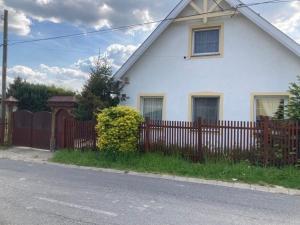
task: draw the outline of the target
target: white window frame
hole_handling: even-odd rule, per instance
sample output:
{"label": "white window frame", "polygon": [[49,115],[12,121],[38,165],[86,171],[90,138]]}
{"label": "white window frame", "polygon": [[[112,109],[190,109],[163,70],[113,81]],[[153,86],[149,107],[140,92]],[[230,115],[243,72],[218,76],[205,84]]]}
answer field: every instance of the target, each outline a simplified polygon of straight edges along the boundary
{"label": "white window frame", "polygon": [[[192,29],[192,37],[191,52],[191,56],[197,57],[198,56],[212,56],[221,55],[222,43],[222,27],[220,26],[216,26],[212,27],[196,28]],[[200,53],[196,53],[194,52],[195,48],[195,32],[200,31],[208,31],[210,30],[219,30],[219,47],[218,52],[214,52]]]}
{"label": "white window frame", "polygon": [[290,94],[288,93],[254,93],[256,94],[252,94],[252,98],[251,109],[252,107],[251,114],[252,114],[251,119],[253,121],[257,121],[257,98],[261,98],[266,97],[266,98],[271,97],[276,97],[283,98],[285,99],[284,104],[285,105],[287,105],[290,97]]}
{"label": "white window frame", "polygon": [[142,116],[144,116],[143,107],[144,102],[143,99],[146,98],[162,98],[162,120],[165,120],[165,115],[166,111],[165,108],[166,102],[166,98],[164,94],[140,94],[138,97],[138,109],[140,112]]}
{"label": "white window frame", "polygon": [[196,98],[219,98],[219,103],[218,108],[219,113],[218,116],[218,120],[223,120],[224,106],[224,95],[223,93],[215,92],[193,92],[195,93],[190,93],[189,96],[188,110],[189,110],[188,116],[188,120],[192,122],[193,122],[193,99]]}
{"label": "white window frame", "polygon": [[195,102],[194,100],[198,98],[207,99],[216,99],[218,100],[217,105],[217,120],[215,121],[219,121],[220,119],[220,103],[221,99],[220,96],[193,96],[192,99],[192,121],[196,121],[198,119],[194,118],[194,106],[195,108],[194,104]]}

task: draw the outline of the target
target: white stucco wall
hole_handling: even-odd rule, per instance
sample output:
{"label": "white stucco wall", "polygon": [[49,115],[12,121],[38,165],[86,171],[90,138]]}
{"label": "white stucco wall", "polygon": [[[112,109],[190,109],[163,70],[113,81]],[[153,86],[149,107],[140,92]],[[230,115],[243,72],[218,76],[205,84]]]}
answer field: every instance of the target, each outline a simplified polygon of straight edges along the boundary
{"label": "white stucco wall", "polygon": [[[166,103],[165,107],[166,115],[164,119],[171,120],[189,120],[189,102],[190,94],[196,92],[216,92],[224,94],[223,120],[250,120],[250,105],[251,93],[256,92],[286,92],[290,82],[296,81],[296,76],[300,74],[300,59],[295,55],[243,16],[239,15],[232,18],[228,18],[213,22],[213,24],[221,22],[224,23],[224,56],[220,58],[210,58],[184,59],[184,56],[188,56],[189,42],[189,34],[190,26],[196,24],[202,25],[200,21],[173,23],[156,41],[126,74],[129,79],[130,84],[126,85],[123,91],[129,98],[124,104],[137,108],[139,94],[151,94],[164,93],[166,97]],[[209,26],[211,22],[207,24]]]}

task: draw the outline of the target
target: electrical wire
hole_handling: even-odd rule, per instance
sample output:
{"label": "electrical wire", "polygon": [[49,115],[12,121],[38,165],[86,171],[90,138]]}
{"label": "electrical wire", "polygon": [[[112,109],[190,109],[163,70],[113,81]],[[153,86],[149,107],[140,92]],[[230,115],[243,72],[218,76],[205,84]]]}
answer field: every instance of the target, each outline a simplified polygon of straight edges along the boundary
{"label": "electrical wire", "polygon": [[247,4],[242,3],[236,6],[237,7],[233,7],[226,9],[222,9],[219,11],[208,12],[195,14],[191,15],[173,18],[167,18],[159,20],[152,21],[141,23],[126,25],[117,27],[109,28],[98,30],[84,32],[65,35],[55,36],[37,39],[27,40],[21,41],[17,41],[7,44],[10,46],[28,43],[38,42],[52,40],[67,38],[73,37],[84,36],[91,34],[94,34],[103,33],[121,30],[125,30],[136,27],[149,25],[159,23],[170,20],[181,19],[197,16],[204,15],[208,15],[212,13],[220,12],[224,12],[234,10],[241,8],[255,6],[267,4],[288,3],[291,2],[300,1],[300,0],[270,0],[268,1],[251,3]]}

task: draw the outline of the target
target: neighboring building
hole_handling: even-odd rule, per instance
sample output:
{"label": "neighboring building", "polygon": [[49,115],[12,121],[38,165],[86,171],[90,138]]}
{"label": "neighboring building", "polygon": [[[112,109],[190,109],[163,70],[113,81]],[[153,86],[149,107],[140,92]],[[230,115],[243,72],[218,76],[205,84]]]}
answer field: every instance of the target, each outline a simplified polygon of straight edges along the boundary
{"label": "neighboring building", "polygon": [[125,85],[123,91],[128,97],[124,104],[135,107],[145,116],[160,120],[194,120],[200,117],[204,119],[215,120],[255,120],[260,116],[274,116],[279,109],[288,101],[289,95],[287,91],[290,83],[296,81],[296,76],[300,74],[300,48],[298,44],[250,9],[237,0],[182,0],[169,15],[120,69],[114,76],[118,79],[123,80]]}

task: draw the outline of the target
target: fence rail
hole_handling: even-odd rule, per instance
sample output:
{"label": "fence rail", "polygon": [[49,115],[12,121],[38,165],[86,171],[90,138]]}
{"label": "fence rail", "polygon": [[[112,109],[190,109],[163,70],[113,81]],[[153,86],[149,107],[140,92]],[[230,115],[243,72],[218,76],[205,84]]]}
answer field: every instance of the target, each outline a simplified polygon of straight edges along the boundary
{"label": "fence rail", "polygon": [[95,122],[91,121],[80,121],[73,119],[66,119],[64,122],[64,147],[67,148],[77,149],[92,148],[92,149],[96,148],[96,143]]}
{"label": "fence rail", "polygon": [[[147,119],[140,127],[139,146],[141,150],[148,152],[162,152],[167,154],[178,153],[194,161],[201,161],[205,158],[222,158],[227,157],[236,161],[245,159],[267,165],[286,165],[300,163],[300,151],[299,146],[300,136],[300,128],[298,122],[294,121],[274,121],[265,118],[259,122],[229,121],[223,121],[211,122],[199,120],[195,122],[177,121],[151,121]],[[88,148],[96,148],[96,136],[95,127],[96,123],[92,121],[79,121],[72,119],[67,119],[64,123],[64,144],[65,148],[81,149]]]}
{"label": "fence rail", "polygon": [[299,131],[298,122],[292,121],[273,121],[266,119],[259,122],[229,121],[225,121],[209,122],[200,120],[196,122],[172,121],[153,121],[147,120],[141,126],[141,130],[139,143],[141,148],[145,151],[161,151],[168,153],[180,152],[185,156],[195,161],[200,161],[207,157],[212,157],[216,158],[225,156],[233,158],[235,160],[246,159],[259,161],[264,164],[278,164],[283,165],[296,163],[299,159]]}

